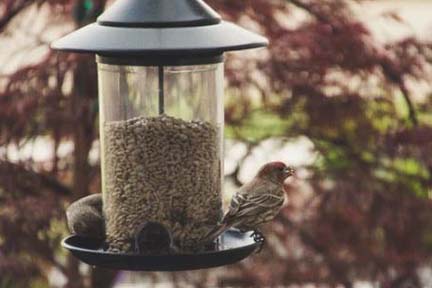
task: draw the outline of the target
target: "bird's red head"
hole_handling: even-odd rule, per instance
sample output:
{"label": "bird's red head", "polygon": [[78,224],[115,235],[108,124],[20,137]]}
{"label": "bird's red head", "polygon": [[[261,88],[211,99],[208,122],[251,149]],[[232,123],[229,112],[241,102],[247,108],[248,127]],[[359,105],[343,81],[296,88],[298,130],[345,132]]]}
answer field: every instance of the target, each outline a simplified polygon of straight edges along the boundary
{"label": "bird's red head", "polygon": [[268,163],[261,167],[259,171],[257,176],[260,178],[275,181],[282,184],[288,177],[294,175],[295,171],[292,167],[288,166],[285,163],[278,161],[274,162],[272,162]]}

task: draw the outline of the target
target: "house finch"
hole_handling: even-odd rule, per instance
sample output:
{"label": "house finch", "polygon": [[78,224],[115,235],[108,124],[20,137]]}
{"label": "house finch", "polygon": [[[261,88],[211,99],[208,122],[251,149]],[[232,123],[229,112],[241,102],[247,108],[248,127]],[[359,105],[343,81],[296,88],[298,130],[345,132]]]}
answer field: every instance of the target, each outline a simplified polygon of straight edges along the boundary
{"label": "house finch", "polygon": [[74,202],[67,208],[66,213],[67,220],[69,228],[71,232],[78,235],[83,236],[94,238],[105,239],[105,221],[103,216],[102,207],[102,199],[101,194],[94,194],[82,198]]}
{"label": "house finch", "polygon": [[233,197],[228,210],[217,227],[216,227],[205,237],[205,241],[210,241],[214,239],[226,230],[232,227],[237,228],[242,231],[248,231],[257,229],[260,225],[270,221],[277,215],[284,202],[284,194],[283,183],[288,177],[294,174],[294,169],[281,162],[271,162],[264,165],[252,181],[242,186],[238,192]]}

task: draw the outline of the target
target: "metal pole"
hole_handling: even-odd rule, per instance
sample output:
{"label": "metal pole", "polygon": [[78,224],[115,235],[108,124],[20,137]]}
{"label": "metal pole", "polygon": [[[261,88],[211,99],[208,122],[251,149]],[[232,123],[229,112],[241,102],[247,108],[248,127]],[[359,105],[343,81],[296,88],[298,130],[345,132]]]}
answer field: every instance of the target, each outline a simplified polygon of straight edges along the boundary
{"label": "metal pole", "polygon": [[164,100],[164,68],[163,66],[159,66],[158,69],[159,75],[158,80],[159,78],[159,115],[163,114],[165,113]]}

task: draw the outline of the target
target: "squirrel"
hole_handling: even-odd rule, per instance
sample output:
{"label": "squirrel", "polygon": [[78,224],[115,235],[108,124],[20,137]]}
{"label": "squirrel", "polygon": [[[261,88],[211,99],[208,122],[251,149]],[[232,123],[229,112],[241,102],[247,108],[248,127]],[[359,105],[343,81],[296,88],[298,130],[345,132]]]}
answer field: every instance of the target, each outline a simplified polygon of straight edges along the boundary
{"label": "squirrel", "polygon": [[[67,223],[71,232],[77,235],[90,238],[105,239],[105,219],[103,214],[102,197],[100,193],[84,197],[72,203],[66,210]],[[155,254],[161,255],[166,254],[174,254],[178,252],[178,249],[175,245],[170,232],[161,224],[157,222],[145,221],[138,226],[134,234],[134,238],[131,239],[134,252],[138,254],[142,254],[146,255]]]}
{"label": "squirrel", "polygon": [[74,202],[68,207],[66,211],[66,215],[68,226],[71,232],[78,235],[87,237],[92,238],[105,239],[105,220],[103,215],[102,206],[102,196],[99,192],[99,194],[93,194],[82,198]]}

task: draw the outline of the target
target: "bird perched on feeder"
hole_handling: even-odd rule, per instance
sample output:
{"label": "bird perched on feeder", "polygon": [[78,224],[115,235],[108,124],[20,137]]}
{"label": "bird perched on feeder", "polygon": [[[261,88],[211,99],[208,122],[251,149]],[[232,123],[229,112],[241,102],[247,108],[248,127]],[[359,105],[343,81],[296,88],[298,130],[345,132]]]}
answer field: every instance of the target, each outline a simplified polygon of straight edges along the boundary
{"label": "bird perched on feeder", "polygon": [[204,237],[204,241],[211,241],[228,229],[233,227],[243,231],[257,230],[260,225],[273,220],[278,213],[284,202],[284,189],[283,187],[284,181],[295,173],[293,168],[285,165],[283,162],[271,162],[264,165],[259,171],[252,181],[242,186],[238,192],[232,198],[229,209],[223,217],[218,226],[216,227]]}
{"label": "bird perched on feeder", "polygon": [[74,202],[67,208],[66,213],[67,221],[70,231],[75,234],[92,238],[105,239],[105,222],[102,210],[102,198],[101,194],[94,194],[82,198]]}
{"label": "bird perched on feeder", "polygon": [[171,234],[165,226],[157,222],[146,221],[137,228],[135,235],[134,244],[134,249],[136,253],[141,254],[147,255],[151,254],[156,255],[173,254],[177,252],[177,249],[173,243],[173,239]]}

